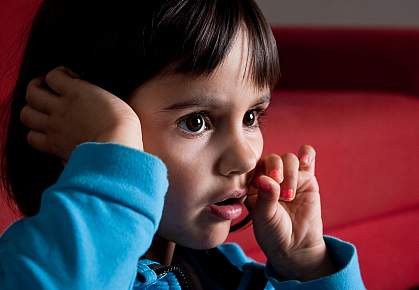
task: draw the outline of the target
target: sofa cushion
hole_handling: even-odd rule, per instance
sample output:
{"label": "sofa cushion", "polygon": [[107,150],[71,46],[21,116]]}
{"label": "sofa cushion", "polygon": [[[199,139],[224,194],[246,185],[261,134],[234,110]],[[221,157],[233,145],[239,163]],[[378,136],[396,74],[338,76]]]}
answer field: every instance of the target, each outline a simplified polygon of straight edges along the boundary
{"label": "sofa cushion", "polygon": [[368,289],[392,290],[397,289],[413,289],[414,286],[419,287],[419,277],[418,273],[419,265],[419,232],[418,228],[419,214],[419,206],[412,209],[365,220],[327,233],[353,243],[356,245],[363,279]]}
{"label": "sofa cushion", "polygon": [[387,28],[347,27],[274,27],[273,31],[278,43],[282,75],[279,87],[290,89],[313,89],[328,90],[335,89],[395,91],[410,94],[419,95],[419,28]]}
{"label": "sofa cushion", "polygon": [[326,229],[386,213],[419,205],[419,181],[417,167],[419,163],[419,97],[398,93],[358,91],[276,91],[266,117],[263,132],[265,139],[264,155],[272,152],[279,153],[292,152],[296,153],[302,144],[311,144],[317,150],[316,167],[316,176],[319,182],[322,201],[322,213]]}

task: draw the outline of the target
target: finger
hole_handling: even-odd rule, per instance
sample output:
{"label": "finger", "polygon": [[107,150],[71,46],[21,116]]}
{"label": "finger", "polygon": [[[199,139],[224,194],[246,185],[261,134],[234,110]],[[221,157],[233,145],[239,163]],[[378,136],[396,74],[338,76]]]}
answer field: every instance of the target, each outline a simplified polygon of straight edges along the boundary
{"label": "finger", "polygon": [[299,150],[298,157],[300,161],[300,170],[308,172],[314,175],[315,173],[315,162],[316,152],[314,148],[312,146],[308,145],[302,145]]}
{"label": "finger", "polygon": [[251,186],[251,185],[254,181],[255,177],[257,177],[260,175],[266,173],[264,161],[263,159],[259,159],[254,169],[249,172],[246,176],[246,182],[247,186]]}
{"label": "finger", "polygon": [[246,207],[249,209],[249,208],[253,208],[256,202],[257,196],[257,194],[259,190],[256,184],[256,181],[258,177],[266,172],[265,163],[265,162],[264,158],[260,158],[257,163],[254,169],[249,172],[246,177],[247,181],[246,182],[246,186],[248,187],[247,194],[245,202]]}
{"label": "finger", "polygon": [[47,73],[45,77],[45,81],[50,88],[55,92],[60,95],[64,95],[75,86],[74,82],[78,80],[77,75],[69,69],[63,66],[60,66]]}
{"label": "finger", "polygon": [[29,105],[36,110],[46,114],[50,114],[55,111],[59,104],[59,100],[57,95],[50,90],[44,88],[44,82],[43,77],[39,77],[30,81],[27,87],[26,96],[26,100]]}
{"label": "finger", "polygon": [[47,135],[44,133],[31,130],[27,135],[27,141],[31,146],[40,151],[44,152],[48,152],[47,147],[48,149],[47,142]]}
{"label": "finger", "polygon": [[27,127],[34,130],[38,131],[42,131],[44,132],[47,128],[48,119],[48,115],[38,111],[27,105],[21,110],[20,115],[20,119],[23,124]]}
{"label": "finger", "polygon": [[271,220],[275,214],[278,208],[278,202],[280,194],[280,185],[273,179],[266,175],[260,175],[255,182],[255,186],[258,187],[259,191],[257,195],[257,199],[252,214],[254,219],[258,219],[264,222]]}
{"label": "finger", "polygon": [[281,193],[280,198],[285,201],[290,201],[294,199],[297,187],[298,181],[299,160],[295,154],[287,153],[282,156],[284,176],[284,180],[281,184]]}
{"label": "finger", "polygon": [[248,188],[246,197],[244,201],[244,203],[249,212],[252,212],[256,204],[257,196],[259,189],[253,184],[248,187]]}
{"label": "finger", "polygon": [[280,156],[276,154],[271,154],[266,157],[265,157],[264,161],[266,170],[265,174],[269,176],[273,179],[279,184],[283,182],[284,177],[283,176],[283,164],[282,160]]}

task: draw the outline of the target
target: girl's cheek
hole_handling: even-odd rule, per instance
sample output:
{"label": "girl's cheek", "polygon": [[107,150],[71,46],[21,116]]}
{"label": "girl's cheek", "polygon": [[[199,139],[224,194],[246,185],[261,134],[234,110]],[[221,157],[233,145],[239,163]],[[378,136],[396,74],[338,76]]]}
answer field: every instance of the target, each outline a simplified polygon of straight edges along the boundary
{"label": "girl's cheek", "polygon": [[255,155],[257,158],[258,161],[261,158],[263,150],[264,144],[263,136],[262,136],[261,132],[259,132],[259,136],[255,139],[253,147],[254,149]]}
{"label": "girl's cheek", "polygon": [[260,134],[254,141],[252,146],[254,154],[255,154],[255,158],[257,161],[254,168],[248,173],[247,178],[247,182],[248,186],[251,186],[257,177],[264,173],[264,165],[262,161],[261,160],[263,149],[264,144],[262,135]]}

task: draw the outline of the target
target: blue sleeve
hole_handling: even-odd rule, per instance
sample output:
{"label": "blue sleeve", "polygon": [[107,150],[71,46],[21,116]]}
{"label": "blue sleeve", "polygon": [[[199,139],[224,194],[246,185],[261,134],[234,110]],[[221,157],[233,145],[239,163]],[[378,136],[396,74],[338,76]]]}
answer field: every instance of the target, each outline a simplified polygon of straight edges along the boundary
{"label": "blue sleeve", "polygon": [[[324,236],[325,241],[329,252],[334,259],[338,267],[338,271],[328,276],[313,280],[304,282],[296,280],[280,280],[275,274],[270,265],[263,265],[258,263],[246,256],[239,246],[234,244],[229,244],[223,245],[220,249],[229,259],[232,263],[244,272],[244,280],[249,279],[245,278],[252,275],[252,270],[256,268],[264,268],[265,275],[268,281],[265,289],[303,290],[307,289],[314,290],[350,290],[355,289],[359,290],[366,289],[363,283],[361,275],[355,246],[351,244],[330,236]],[[241,289],[246,289],[245,283],[241,283]]]}
{"label": "blue sleeve", "polygon": [[274,289],[289,289],[296,290],[313,289],[326,290],[330,289],[349,290],[355,289],[359,290],[366,289],[363,283],[360,271],[356,249],[354,245],[333,237],[325,236],[325,240],[328,251],[329,251],[338,267],[338,271],[333,274],[313,280],[303,282],[296,280],[281,281],[275,277],[274,273],[269,265],[266,269],[266,272],[270,283]]}
{"label": "blue sleeve", "polygon": [[1,289],[130,289],[135,281],[138,260],[148,249],[159,224],[164,202],[164,197],[168,187],[167,168],[161,160],[154,156],[135,149],[112,143],[103,143],[87,142],[76,147],[72,153],[66,166],[56,183],[43,192],[40,212],[35,216],[22,219],[9,227],[0,239],[0,281]]}

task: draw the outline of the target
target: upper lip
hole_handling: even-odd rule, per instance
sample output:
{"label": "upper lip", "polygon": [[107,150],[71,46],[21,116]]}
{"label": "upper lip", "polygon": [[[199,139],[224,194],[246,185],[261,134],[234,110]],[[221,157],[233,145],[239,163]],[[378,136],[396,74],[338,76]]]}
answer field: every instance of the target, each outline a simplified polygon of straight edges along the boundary
{"label": "upper lip", "polygon": [[240,199],[246,196],[247,192],[247,189],[243,188],[244,189],[235,189],[230,191],[226,191],[224,192],[228,192],[219,197],[214,203],[219,203],[231,198],[236,198]]}

